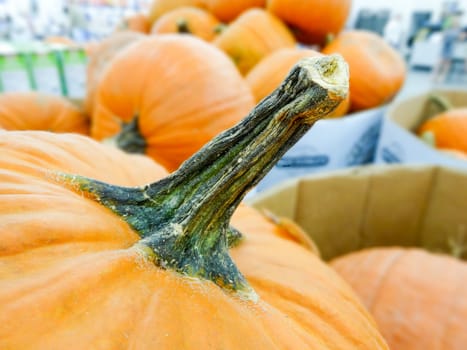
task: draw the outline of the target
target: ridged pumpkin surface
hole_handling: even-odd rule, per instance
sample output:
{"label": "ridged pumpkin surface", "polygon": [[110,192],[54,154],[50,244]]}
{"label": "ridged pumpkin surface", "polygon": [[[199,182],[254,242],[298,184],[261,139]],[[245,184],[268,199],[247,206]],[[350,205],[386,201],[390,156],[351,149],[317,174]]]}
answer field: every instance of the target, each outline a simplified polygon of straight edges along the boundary
{"label": "ridged pumpkin surface", "polygon": [[273,227],[252,210],[241,206],[234,216],[233,223],[246,237],[232,251],[233,258],[261,298],[258,302],[237,299],[211,282],[187,277],[159,268],[147,259],[146,253],[135,245],[139,238],[124,220],[103,206],[57,181],[52,170],[82,174],[113,183],[130,186],[141,185],[166,175],[163,169],[145,157],[128,155],[78,135],[59,135],[42,132],[1,132],[0,137],[0,327],[0,349],[11,349],[269,349],[387,349],[372,320],[352,291],[333,271],[311,252],[301,246],[272,234],[268,227]]}
{"label": "ridged pumpkin surface", "polygon": [[234,65],[222,51],[201,39],[191,36],[176,34],[150,36],[131,46],[115,58],[102,77],[98,90],[92,124],[91,135],[99,140],[115,136],[122,130],[122,124],[137,120],[137,129],[144,146],[142,151],[170,170],[174,170],[185,160],[221,131],[225,130],[238,122],[254,107],[254,99],[247,84]]}
{"label": "ridged pumpkin surface", "polygon": [[279,18],[263,9],[259,8],[252,8],[244,12],[227,26],[216,38],[212,43],[229,55],[244,76],[264,57],[278,49],[290,47],[295,47],[296,41],[292,33],[286,25]]}
{"label": "ridged pumpkin surface", "polygon": [[435,254],[421,249],[383,248],[373,248],[352,253],[333,260],[331,264],[342,277],[350,284],[360,297],[368,310],[372,313],[391,349],[404,350],[463,350],[467,343],[466,321],[467,317],[467,264],[451,256]]}
{"label": "ridged pumpkin surface", "polygon": [[51,131],[61,133],[66,133],[70,132],[82,134],[89,134],[89,117],[84,114],[81,110],[70,101],[60,96],[38,92],[11,92],[0,94],[0,128],[7,130],[38,130]]}

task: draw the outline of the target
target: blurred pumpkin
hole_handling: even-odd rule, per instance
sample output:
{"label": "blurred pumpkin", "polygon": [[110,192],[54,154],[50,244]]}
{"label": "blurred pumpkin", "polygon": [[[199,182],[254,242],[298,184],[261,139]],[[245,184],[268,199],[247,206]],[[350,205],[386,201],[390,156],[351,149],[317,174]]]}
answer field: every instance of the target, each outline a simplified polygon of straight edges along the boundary
{"label": "blurred pumpkin", "polygon": [[405,61],[397,51],[384,41],[382,37],[377,34],[368,31],[360,30],[350,30],[341,33],[322,49],[322,53],[327,54],[337,53],[341,54],[348,63],[350,71],[350,107],[351,111],[358,111],[378,107],[392,100],[399,91],[405,81],[406,73]]}
{"label": "blurred pumpkin", "polygon": [[247,84],[234,65],[222,51],[203,40],[190,35],[166,34],[151,36],[139,41],[114,58],[100,81],[92,120],[91,135],[99,140],[112,138],[120,148],[130,152],[145,153],[170,170],[174,170],[184,161],[208,141],[220,132],[235,124],[254,107],[254,99]]}
{"label": "blurred pumpkin", "polygon": [[63,97],[41,92],[32,91],[30,92],[9,92],[0,94],[0,127],[6,130],[43,130],[61,133],[77,133],[89,135],[89,117],[76,105],[69,100]]}
{"label": "blurred pumpkin", "polygon": [[246,75],[262,58],[276,50],[288,47],[295,47],[296,42],[291,32],[283,22],[271,13],[259,8],[253,8],[244,12],[226,27],[216,38],[212,43],[228,54],[235,63],[242,74]]}
{"label": "blurred pumpkin", "polygon": [[158,18],[153,24],[151,29],[151,33],[156,34],[172,33],[191,34],[201,38],[207,41],[211,41],[217,35],[216,30],[221,23],[216,17],[206,10],[195,7],[180,7],[166,13]]}
{"label": "blurred pumpkin", "polygon": [[132,15],[131,15],[124,18],[122,23],[121,24],[119,29],[121,30],[125,30],[139,32],[144,34],[148,34],[150,32],[151,24],[147,15],[143,13],[137,13]]}
{"label": "blurred pumpkin", "polygon": [[467,108],[458,107],[456,108],[452,108],[437,114],[429,118],[418,128],[417,133],[421,136],[425,135],[429,133],[432,136],[434,144],[433,146],[437,148],[445,148],[459,151],[467,153]]}
{"label": "blurred pumpkin", "polygon": [[167,12],[180,7],[190,6],[191,7],[198,7],[205,8],[205,0],[152,0],[149,10],[149,14],[148,16],[151,27],[155,21],[161,16]]}
{"label": "blurred pumpkin", "polygon": [[274,14],[294,29],[294,32],[298,40],[302,43],[324,45],[329,37],[336,36],[344,27],[349,15],[352,1],[350,0],[328,0],[324,1],[320,0],[267,0],[267,10]]}
{"label": "blurred pumpkin", "polygon": [[106,38],[95,44],[89,57],[86,69],[87,85],[84,107],[88,115],[92,115],[95,98],[96,90],[102,75],[106,68],[117,53],[136,41],[145,37],[142,33],[131,31],[120,31],[111,34]]}
{"label": "blurred pumpkin", "polygon": [[234,1],[228,0],[205,0],[205,5],[207,9],[223,22],[227,23],[232,21],[244,12],[249,9],[254,8],[265,8],[266,0],[238,0]]}
{"label": "blurred pumpkin", "polygon": [[467,304],[464,299],[467,294],[467,264],[451,256],[431,253],[421,249],[375,248],[354,252],[331,261],[331,266],[351,285],[375,319],[390,348],[401,350],[463,350],[467,342],[467,335],[465,323],[467,316]]}

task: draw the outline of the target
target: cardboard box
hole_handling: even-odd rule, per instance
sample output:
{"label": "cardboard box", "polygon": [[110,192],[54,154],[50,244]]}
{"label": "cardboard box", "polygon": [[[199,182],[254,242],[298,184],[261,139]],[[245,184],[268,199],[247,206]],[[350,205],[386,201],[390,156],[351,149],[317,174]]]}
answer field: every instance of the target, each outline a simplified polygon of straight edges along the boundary
{"label": "cardboard box", "polygon": [[402,165],[368,165],[321,174],[315,174],[290,180],[249,198],[245,202],[261,210],[266,210],[280,217],[286,217],[296,222],[307,232],[318,247],[323,258],[327,260],[346,253],[367,247],[380,246],[418,246],[433,251],[450,253],[467,258],[467,171],[439,166],[420,165],[416,166]]}
{"label": "cardboard box", "polygon": [[426,115],[432,115],[440,111],[430,106],[428,97],[432,94],[436,94],[448,100],[454,107],[461,106],[467,106],[467,89],[465,90],[435,90],[397,102],[387,109],[383,121],[375,158],[375,163],[400,163],[423,164],[435,164],[455,167],[456,168],[467,169],[467,161],[442,153],[419,139],[414,133]]}
{"label": "cardboard box", "polygon": [[386,107],[381,107],[337,118],[320,120],[284,155],[258,185],[254,190],[260,192],[289,179],[313,173],[345,168],[347,167],[372,163],[379,136],[382,118]]}

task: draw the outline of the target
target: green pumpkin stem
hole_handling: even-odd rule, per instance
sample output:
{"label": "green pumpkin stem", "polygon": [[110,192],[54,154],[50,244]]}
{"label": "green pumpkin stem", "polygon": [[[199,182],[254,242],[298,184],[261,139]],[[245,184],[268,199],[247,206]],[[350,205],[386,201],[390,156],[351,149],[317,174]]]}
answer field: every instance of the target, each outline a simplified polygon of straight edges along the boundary
{"label": "green pumpkin stem", "polygon": [[190,29],[190,27],[187,20],[184,18],[179,18],[176,22],[177,32],[183,34],[192,34],[192,32]]}
{"label": "green pumpkin stem", "polygon": [[174,270],[182,274],[210,280],[223,288],[251,300],[256,295],[229,256],[227,248],[239,241],[239,232],[229,226],[231,216],[249,189],[256,185],[292,145],[318,120],[332,112],[346,96],[348,91],[348,74],[347,65],[339,55],[303,59],[291,71],[286,79],[272,94],[261,101],[244,120],[217,136],[189,159],[176,171],[160,181],[139,188],[124,188],[73,175],[66,176],[69,181],[123,218],[142,238],[138,245],[153,252],[154,261],[163,268]]}
{"label": "green pumpkin stem", "polygon": [[112,137],[108,138],[103,141],[104,143],[113,145],[129,153],[144,154],[147,146],[144,136],[141,133],[139,127],[139,117],[136,115],[130,122],[126,123],[122,123],[121,129],[119,133]]}

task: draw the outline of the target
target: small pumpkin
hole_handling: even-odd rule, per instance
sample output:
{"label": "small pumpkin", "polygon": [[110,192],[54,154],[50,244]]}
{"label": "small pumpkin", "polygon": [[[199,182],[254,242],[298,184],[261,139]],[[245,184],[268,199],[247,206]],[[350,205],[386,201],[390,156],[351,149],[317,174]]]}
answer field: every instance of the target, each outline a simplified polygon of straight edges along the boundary
{"label": "small pumpkin", "polygon": [[262,58],[276,50],[288,47],[295,47],[296,42],[291,32],[283,22],[274,15],[260,8],[254,8],[245,11],[225,28],[216,38],[212,43],[229,55],[243,75],[247,74]]}
{"label": "small pumpkin", "polygon": [[463,349],[467,343],[467,335],[465,323],[467,316],[467,307],[465,303],[467,292],[467,264],[451,256],[431,253],[421,249],[377,248],[363,250],[339,257],[331,262],[331,266],[352,286],[375,319],[390,348],[401,350],[432,350],[439,349],[448,350]]}
{"label": "small pumpkin", "polygon": [[[352,291],[329,266],[305,248],[262,229],[256,232],[243,231],[254,224],[249,213],[246,222],[242,220],[243,205],[236,211],[232,223],[244,232],[241,238],[229,225],[230,219],[247,189],[252,187],[287,149],[289,145],[338,104],[346,92],[346,66],[337,57],[304,62],[293,69],[286,83],[237,126],[221,134],[169,176],[147,185],[148,179],[157,177],[162,169],[144,157],[138,158],[78,136],[66,138],[43,133],[6,133],[0,137],[1,158],[0,163],[0,301],[0,348],[29,349],[99,348],[180,349],[309,349],[378,350],[387,348],[372,319]],[[107,179],[123,182],[123,187],[101,182]],[[77,174],[95,174],[97,181]],[[330,84],[320,81],[322,75],[329,77]],[[229,245],[235,244],[230,258],[228,252]]]}
{"label": "small pumpkin", "polygon": [[170,33],[191,34],[201,38],[207,41],[211,41],[217,34],[216,30],[221,23],[213,14],[201,8],[193,7],[180,7],[166,13],[158,18],[153,24],[151,29],[151,33],[156,34]]}
{"label": "small pumpkin", "polygon": [[387,43],[382,37],[375,33],[363,30],[349,30],[341,33],[322,49],[322,53],[326,54],[339,53],[345,58],[349,65],[350,73],[350,111],[358,111],[378,107],[392,100],[399,91],[405,81],[406,73],[405,62],[399,53]]}
{"label": "small pumpkin", "polygon": [[231,22],[244,12],[252,8],[265,8],[266,0],[238,0],[234,1],[228,0],[205,0],[205,4],[206,8],[218,18],[222,21],[226,23]]}
{"label": "small pumpkin", "polygon": [[111,34],[93,47],[89,57],[86,69],[87,85],[84,107],[87,114],[92,116],[94,105],[96,90],[102,75],[106,68],[117,53],[136,41],[145,37],[142,33],[122,30]]}
{"label": "small pumpkin", "polygon": [[186,6],[195,7],[205,8],[205,0],[152,0],[151,4],[150,4],[148,17],[151,27],[157,19],[164,14],[177,8]]}
{"label": "small pumpkin", "polygon": [[123,21],[120,26],[119,30],[125,30],[139,32],[145,34],[149,33],[151,28],[151,24],[149,19],[147,15],[143,13],[137,13],[124,17]]}
{"label": "small pumpkin", "polygon": [[341,32],[349,16],[352,0],[328,0],[324,1],[320,0],[268,0],[266,8],[294,29],[294,32],[298,40],[303,43],[312,44],[324,45],[329,37],[335,36]]}
{"label": "small pumpkin", "polygon": [[0,94],[0,127],[6,130],[44,130],[62,133],[77,133],[89,135],[89,117],[76,105],[64,97],[40,92],[30,91],[32,92],[9,92]]}
{"label": "small pumpkin", "polygon": [[[258,102],[272,92],[280,84],[297,61],[305,57],[311,57],[321,55],[318,51],[297,47],[292,48],[285,48],[277,50],[266,56],[249,71],[245,78],[250,87],[257,102]],[[345,116],[349,106],[349,95],[347,97],[329,117]]]}
{"label": "small pumpkin", "polygon": [[91,136],[99,140],[112,138],[119,147],[127,151],[147,154],[170,171],[174,170],[218,133],[230,127],[236,123],[254,107],[254,100],[249,87],[234,65],[223,52],[205,41],[196,37],[176,34],[152,35],[129,47],[115,58],[103,75],[97,92],[95,108],[92,120]]}
{"label": "small pumpkin", "polygon": [[467,108],[459,107],[455,108],[452,108],[437,114],[429,118],[420,125],[417,131],[418,135],[422,136],[429,133],[433,137],[434,147],[451,149],[467,153]]}

